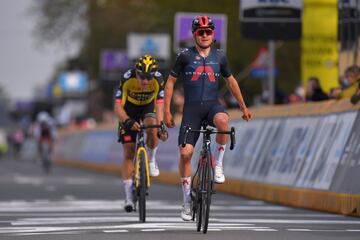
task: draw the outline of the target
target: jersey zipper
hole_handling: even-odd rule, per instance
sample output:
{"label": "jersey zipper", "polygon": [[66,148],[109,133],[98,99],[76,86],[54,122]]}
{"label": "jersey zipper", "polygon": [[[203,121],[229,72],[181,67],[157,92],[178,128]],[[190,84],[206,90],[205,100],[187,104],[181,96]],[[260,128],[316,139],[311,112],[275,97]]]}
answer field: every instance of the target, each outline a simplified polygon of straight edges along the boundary
{"label": "jersey zipper", "polygon": [[202,81],[201,85],[202,83],[201,90],[201,104],[203,104],[204,92],[204,88],[206,76],[205,65],[206,67],[206,61],[204,57],[202,57],[203,61],[203,72],[201,78],[202,76],[201,81]]}

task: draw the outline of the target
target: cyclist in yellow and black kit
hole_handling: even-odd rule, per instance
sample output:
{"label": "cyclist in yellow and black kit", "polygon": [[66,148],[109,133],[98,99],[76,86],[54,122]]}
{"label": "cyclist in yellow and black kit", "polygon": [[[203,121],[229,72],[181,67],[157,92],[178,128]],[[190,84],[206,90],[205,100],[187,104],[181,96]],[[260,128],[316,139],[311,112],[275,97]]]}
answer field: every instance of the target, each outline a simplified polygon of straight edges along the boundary
{"label": "cyclist in yellow and black kit", "polygon": [[[161,73],[157,69],[156,60],[149,55],[143,55],[136,63],[135,67],[128,70],[123,76],[116,94],[115,107],[115,112],[119,120],[119,140],[123,143],[124,157],[122,168],[122,175],[126,196],[124,209],[130,213],[134,208],[134,204],[132,198],[132,178],[134,173],[133,160],[135,152],[135,145],[137,132],[140,128],[139,120],[142,120],[144,124],[149,125],[159,124],[163,119],[163,113],[164,81]],[[146,147],[149,154],[149,164],[150,176],[159,176],[159,170],[155,158],[159,138],[164,141],[167,139],[167,132],[159,132],[155,129],[147,129]]]}

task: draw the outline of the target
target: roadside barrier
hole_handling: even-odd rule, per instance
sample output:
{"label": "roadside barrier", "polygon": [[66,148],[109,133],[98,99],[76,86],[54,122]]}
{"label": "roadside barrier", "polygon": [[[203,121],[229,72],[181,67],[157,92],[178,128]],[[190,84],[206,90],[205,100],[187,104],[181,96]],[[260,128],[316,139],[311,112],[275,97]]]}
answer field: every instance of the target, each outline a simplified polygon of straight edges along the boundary
{"label": "roadside barrier", "polygon": [[[216,185],[216,190],[282,204],[356,216],[360,215],[360,105],[354,106],[347,100],[336,101],[332,100],[319,103],[311,103],[291,105],[271,106],[252,109],[254,120],[247,122],[241,121],[241,114],[238,110],[229,112],[232,120],[231,125],[236,127],[236,139],[237,143],[233,151],[226,150],[224,158],[224,171],[227,178],[225,184]],[[66,131],[61,134],[56,149],[56,158],[59,163],[78,166],[120,174],[120,169],[122,154],[122,145],[116,142],[116,127],[110,128],[76,132]],[[179,184],[178,165],[178,151],[177,142],[178,128],[169,129],[169,138],[167,142],[159,145],[157,158],[161,172],[157,180],[164,183]],[[196,146],[194,158],[198,157],[198,150],[201,146]]]}

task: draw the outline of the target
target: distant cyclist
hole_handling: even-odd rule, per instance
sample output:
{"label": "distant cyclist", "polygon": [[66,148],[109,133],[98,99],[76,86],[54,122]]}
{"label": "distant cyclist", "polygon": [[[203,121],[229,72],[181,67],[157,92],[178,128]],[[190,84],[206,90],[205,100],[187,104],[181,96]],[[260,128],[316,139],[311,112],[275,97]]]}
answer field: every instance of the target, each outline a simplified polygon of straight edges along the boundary
{"label": "distant cyclist", "polygon": [[[184,126],[188,125],[193,129],[200,129],[202,120],[207,120],[208,124],[215,127],[221,131],[229,131],[229,117],[225,110],[218,102],[219,82],[221,74],[224,78],[228,88],[239,104],[240,109],[243,113],[243,120],[251,120],[251,114],[244,101],[240,89],[236,80],[231,73],[228,64],[225,54],[221,51],[212,47],[214,40],[214,35],[215,25],[211,18],[207,16],[199,16],[192,20],[192,30],[195,46],[184,50],[177,55],[175,64],[171,71],[165,86],[164,121],[167,127],[174,127],[174,123],[170,109],[170,104],[173,92],[174,84],[179,77],[183,84],[185,99],[183,115],[178,141],[180,156],[179,170],[181,178],[184,202],[181,213],[182,219],[186,221],[191,220],[190,197],[191,171],[191,159],[199,134],[189,133],[186,146],[184,148],[180,146],[183,142],[183,136]],[[222,184],[225,180],[222,161],[228,139],[226,135],[216,135],[217,144],[215,150],[215,181]]]}
{"label": "distant cyclist", "polygon": [[[163,119],[163,111],[164,83],[162,75],[157,69],[156,60],[149,55],[145,55],[137,60],[135,67],[130,69],[124,74],[117,91],[115,105],[115,112],[118,117],[120,123],[119,134],[119,138],[123,145],[124,152],[122,170],[122,177],[126,196],[124,208],[127,212],[133,211],[134,207],[132,196],[132,178],[134,173],[133,160],[135,152],[135,145],[137,132],[140,128],[139,120],[143,120],[144,124],[151,125],[160,123]],[[156,160],[156,152],[159,138],[163,141],[167,139],[167,132],[160,132],[156,129],[147,129],[147,134],[146,147],[149,154],[149,164],[150,176],[155,177],[159,175],[159,169]]]}
{"label": "distant cyclist", "polygon": [[54,119],[51,117],[49,113],[45,111],[40,111],[37,115],[36,121],[34,127],[34,137],[37,143],[38,148],[38,152],[40,156],[43,150],[43,145],[45,142],[50,144],[50,148],[52,151],[53,144],[56,138],[56,128]]}

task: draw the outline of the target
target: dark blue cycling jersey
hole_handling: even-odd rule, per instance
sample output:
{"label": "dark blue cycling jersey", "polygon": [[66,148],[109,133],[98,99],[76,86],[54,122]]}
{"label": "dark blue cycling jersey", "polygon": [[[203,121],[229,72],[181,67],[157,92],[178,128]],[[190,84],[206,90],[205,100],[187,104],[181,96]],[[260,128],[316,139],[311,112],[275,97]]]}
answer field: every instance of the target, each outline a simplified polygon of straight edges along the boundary
{"label": "dark blue cycling jersey", "polygon": [[184,50],[177,55],[176,61],[174,66],[170,73],[173,77],[182,79],[185,98],[185,102],[195,102],[212,101],[218,99],[219,79],[220,75],[227,78],[231,75],[226,56],[222,51],[214,48],[212,48],[208,56],[205,58],[200,56],[195,46]]}

